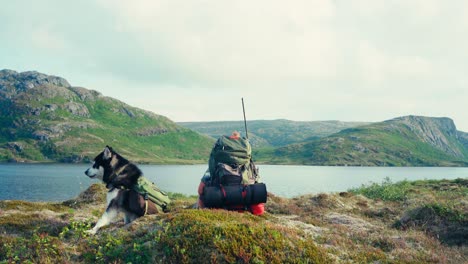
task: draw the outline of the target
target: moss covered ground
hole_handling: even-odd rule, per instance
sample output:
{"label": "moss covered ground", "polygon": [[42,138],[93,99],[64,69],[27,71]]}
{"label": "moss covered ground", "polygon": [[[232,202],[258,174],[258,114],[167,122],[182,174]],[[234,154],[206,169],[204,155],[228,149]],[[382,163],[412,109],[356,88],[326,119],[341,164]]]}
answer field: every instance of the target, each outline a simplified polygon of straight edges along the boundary
{"label": "moss covered ground", "polygon": [[120,220],[102,229],[93,237],[84,232],[92,227],[104,210],[105,188],[97,183],[74,199],[60,203],[36,203],[21,201],[0,201],[0,263],[467,263],[468,256],[468,179],[436,181],[407,181],[396,183],[386,182],[367,185],[347,192],[306,195],[289,199],[270,194],[266,205],[267,213],[262,216],[219,210],[203,210],[191,209],[197,198],[171,193],[174,203],[169,213],[142,217],[127,226]]}

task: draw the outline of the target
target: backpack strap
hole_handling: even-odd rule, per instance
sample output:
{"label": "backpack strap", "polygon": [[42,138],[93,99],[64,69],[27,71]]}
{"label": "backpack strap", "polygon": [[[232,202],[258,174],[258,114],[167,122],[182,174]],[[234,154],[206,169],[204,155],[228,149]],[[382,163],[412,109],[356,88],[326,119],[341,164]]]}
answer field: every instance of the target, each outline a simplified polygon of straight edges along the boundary
{"label": "backpack strap", "polygon": [[147,215],[148,209],[148,199],[145,199],[145,208],[144,215]]}

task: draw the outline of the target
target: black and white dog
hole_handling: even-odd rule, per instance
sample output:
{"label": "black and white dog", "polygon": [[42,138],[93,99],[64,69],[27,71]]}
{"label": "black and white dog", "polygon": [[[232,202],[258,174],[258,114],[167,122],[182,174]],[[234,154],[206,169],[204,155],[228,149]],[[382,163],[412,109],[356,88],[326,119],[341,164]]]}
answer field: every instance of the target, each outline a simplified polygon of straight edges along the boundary
{"label": "black and white dog", "polygon": [[86,175],[91,178],[96,178],[101,180],[105,183],[108,190],[107,197],[107,206],[106,210],[94,227],[87,232],[94,234],[102,227],[112,222],[120,212],[124,213],[124,224],[130,223],[137,218],[147,214],[154,214],[159,212],[158,208],[151,201],[147,200],[140,194],[132,189],[142,175],[141,171],[137,166],[118,154],[110,147],[107,146],[100,154],[95,157],[93,166],[85,171]]}

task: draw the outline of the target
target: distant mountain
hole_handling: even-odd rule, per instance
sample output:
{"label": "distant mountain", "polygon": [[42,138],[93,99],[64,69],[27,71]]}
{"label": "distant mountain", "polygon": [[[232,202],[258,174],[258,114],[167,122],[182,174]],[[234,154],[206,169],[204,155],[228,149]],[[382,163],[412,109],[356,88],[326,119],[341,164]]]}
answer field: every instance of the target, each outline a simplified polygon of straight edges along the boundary
{"label": "distant mountain", "polygon": [[259,151],[256,155],[258,160],[269,163],[292,164],[361,166],[468,166],[468,134],[457,130],[453,120],[446,118],[439,118],[416,116],[405,116],[386,121],[343,130],[335,134],[326,137],[274,149]]}
{"label": "distant mountain", "polygon": [[206,161],[214,140],[191,130],[180,126],[163,116],[130,106],[113,98],[104,96],[98,92],[80,87],[71,86],[65,79],[36,72],[17,72],[10,70],[0,70],[0,161],[45,161],[78,162],[90,160],[107,145],[112,146],[115,150],[133,161],[157,163],[189,163]]}
{"label": "distant mountain", "polygon": [[[344,129],[364,125],[370,123],[360,122],[322,121],[312,121],[306,122],[294,121],[282,119],[276,120],[257,120],[247,121],[249,139],[254,147],[278,147],[313,139],[324,137],[338,132]],[[244,121],[220,121],[216,122],[180,122],[177,124],[210,136],[216,138],[222,135],[230,135],[232,131],[236,130],[245,135]]]}

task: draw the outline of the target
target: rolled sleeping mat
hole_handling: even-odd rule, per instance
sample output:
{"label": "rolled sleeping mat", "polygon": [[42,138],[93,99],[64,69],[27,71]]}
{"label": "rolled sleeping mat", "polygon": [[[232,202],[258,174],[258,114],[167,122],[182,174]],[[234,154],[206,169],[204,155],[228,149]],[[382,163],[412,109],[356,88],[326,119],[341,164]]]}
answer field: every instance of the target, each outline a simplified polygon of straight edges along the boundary
{"label": "rolled sleeping mat", "polygon": [[224,193],[225,197],[224,198],[225,205],[243,205],[244,203],[244,199],[242,193],[244,190],[244,186],[242,185],[231,185],[229,186],[222,186]]}
{"label": "rolled sleeping mat", "polygon": [[246,193],[245,202],[247,205],[263,203],[266,203],[267,199],[267,192],[266,185],[263,183],[254,183],[256,184],[252,184],[245,187]]}
{"label": "rolled sleeping mat", "polygon": [[224,198],[221,190],[219,186],[205,186],[202,198],[203,203],[205,207],[214,208],[219,208],[223,206],[223,202]]}

